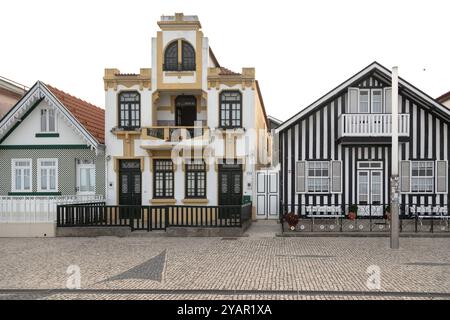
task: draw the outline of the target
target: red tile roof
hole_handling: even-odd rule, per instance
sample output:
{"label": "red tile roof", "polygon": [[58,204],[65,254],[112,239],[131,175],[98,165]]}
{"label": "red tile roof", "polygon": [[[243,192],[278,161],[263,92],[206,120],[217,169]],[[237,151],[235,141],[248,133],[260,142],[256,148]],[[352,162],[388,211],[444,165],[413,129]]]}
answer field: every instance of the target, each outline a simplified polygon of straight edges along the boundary
{"label": "red tile roof", "polygon": [[450,91],[446,93],[435,99],[440,103],[442,103],[450,99]]}
{"label": "red tile roof", "polygon": [[240,75],[240,73],[237,73],[230,70],[224,67],[220,67],[220,70],[219,75]]}
{"label": "red tile roof", "polygon": [[104,144],[104,132],[105,114],[105,110],[60,90],[50,85],[46,84],[46,86],[55,96],[72,114],[85,128],[100,144]]}

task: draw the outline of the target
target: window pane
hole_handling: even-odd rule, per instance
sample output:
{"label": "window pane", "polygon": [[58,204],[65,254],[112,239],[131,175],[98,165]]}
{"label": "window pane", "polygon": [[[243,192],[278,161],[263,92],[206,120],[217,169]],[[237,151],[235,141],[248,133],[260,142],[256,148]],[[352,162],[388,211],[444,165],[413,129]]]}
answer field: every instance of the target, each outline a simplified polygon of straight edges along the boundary
{"label": "window pane", "polygon": [[46,132],[47,130],[47,124],[46,126],[47,120],[47,111],[48,110],[45,109],[41,110],[41,132]]}
{"label": "window pane", "polygon": [[15,169],[15,188],[16,190],[20,190],[22,189],[22,185],[21,180],[22,182],[22,170],[20,169]]}
{"label": "window pane", "polygon": [[45,169],[41,169],[41,189],[43,190],[47,190],[47,170]]}
{"label": "window pane", "polygon": [[48,111],[48,131],[51,132],[55,132],[56,128],[55,123],[55,113],[53,109],[49,110]]}

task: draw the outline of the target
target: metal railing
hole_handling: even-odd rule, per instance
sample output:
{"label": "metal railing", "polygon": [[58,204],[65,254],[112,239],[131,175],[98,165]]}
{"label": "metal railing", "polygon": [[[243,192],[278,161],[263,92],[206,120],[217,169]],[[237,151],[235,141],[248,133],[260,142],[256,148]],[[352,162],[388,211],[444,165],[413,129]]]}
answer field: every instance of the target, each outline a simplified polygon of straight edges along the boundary
{"label": "metal railing", "polygon": [[[392,118],[391,114],[342,114],[338,121],[340,136],[389,136],[392,132]],[[399,136],[409,136],[409,114],[399,114]]]}
{"label": "metal railing", "polygon": [[68,195],[66,196],[0,196],[0,223],[32,223],[55,222],[56,220],[57,205],[68,204],[95,203],[104,201],[103,195]]}
{"label": "metal railing", "polygon": [[164,230],[168,227],[205,227],[209,228],[224,227],[242,227],[243,223],[251,219],[251,203],[241,205],[227,206],[187,206],[183,205],[179,206],[175,205],[167,206],[143,206],[115,205],[111,206],[104,203],[96,203],[92,204],[60,205],[57,208],[57,227],[130,227],[132,231],[137,230],[144,230],[148,231],[157,230]]}
{"label": "metal railing", "polygon": [[[284,232],[286,224],[286,214],[293,213],[297,216],[298,222],[293,231],[308,232],[388,232],[390,229],[390,213],[386,210],[389,206],[387,204],[349,205],[334,204],[324,205],[311,205],[283,204],[282,202],[280,210],[280,221]],[[433,205],[401,204],[399,213],[400,223],[400,232],[418,233],[421,232],[450,232],[448,205]],[[348,213],[355,210],[354,218]]]}
{"label": "metal railing", "polygon": [[161,127],[155,126],[157,127],[150,127],[146,128],[145,132],[147,137],[157,138],[162,140],[175,142],[188,139],[200,137],[204,136],[207,131],[208,127],[190,126],[183,126],[165,127]]}

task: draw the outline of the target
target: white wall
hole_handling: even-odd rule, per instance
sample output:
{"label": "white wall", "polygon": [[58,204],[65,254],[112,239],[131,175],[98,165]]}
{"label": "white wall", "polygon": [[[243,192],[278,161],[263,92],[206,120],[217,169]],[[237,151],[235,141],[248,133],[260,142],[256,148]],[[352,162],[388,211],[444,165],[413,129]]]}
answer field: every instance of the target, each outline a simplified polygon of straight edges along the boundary
{"label": "white wall", "polygon": [[59,137],[45,138],[35,136],[36,133],[41,133],[40,124],[40,114],[42,109],[49,108],[54,108],[49,106],[47,102],[42,101],[25,119],[14,131],[15,132],[6,138],[2,145],[45,145],[68,144],[85,144],[81,137],[76,133],[75,129],[71,128],[65,121],[65,117],[57,111],[57,119],[56,123],[57,133],[59,133]]}

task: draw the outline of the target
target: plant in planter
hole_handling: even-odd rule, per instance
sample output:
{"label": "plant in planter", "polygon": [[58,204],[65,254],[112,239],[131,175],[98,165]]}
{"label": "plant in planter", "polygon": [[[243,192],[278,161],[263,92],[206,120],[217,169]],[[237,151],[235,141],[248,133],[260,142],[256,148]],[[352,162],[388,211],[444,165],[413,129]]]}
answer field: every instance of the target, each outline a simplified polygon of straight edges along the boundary
{"label": "plant in planter", "polygon": [[384,218],[390,221],[391,219],[391,210],[390,205],[387,205],[384,210]]}
{"label": "plant in planter", "polygon": [[284,216],[284,220],[288,223],[290,229],[293,231],[297,225],[299,221],[299,216],[292,212],[289,213]]}
{"label": "plant in planter", "polygon": [[348,211],[347,218],[351,220],[355,220],[357,216],[358,206],[356,205],[350,205],[348,209]]}

